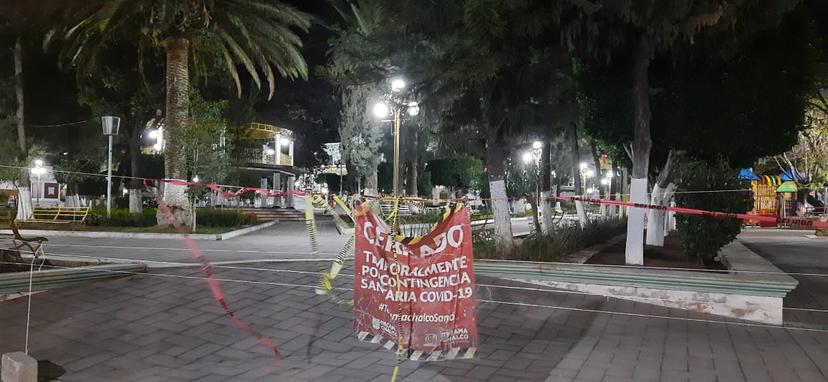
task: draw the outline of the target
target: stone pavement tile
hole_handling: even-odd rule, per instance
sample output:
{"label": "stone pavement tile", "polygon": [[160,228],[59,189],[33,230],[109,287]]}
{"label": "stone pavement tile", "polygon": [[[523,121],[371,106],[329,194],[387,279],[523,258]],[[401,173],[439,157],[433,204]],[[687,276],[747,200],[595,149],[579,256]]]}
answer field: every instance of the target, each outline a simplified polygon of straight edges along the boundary
{"label": "stone pavement tile", "polygon": [[800,380],[805,381],[824,381],[828,380],[828,376],[825,375],[819,371],[814,371],[810,370],[804,371],[797,370],[797,374]]}
{"label": "stone pavement tile", "polygon": [[101,353],[99,354],[91,355],[65,365],[63,366],[68,370],[77,371],[81,371],[87,368],[91,367],[115,357],[115,355],[110,353]]}
{"label": "stone pavement tile", "polygon": [[210,374],[205,376],[204,376],[195,380],[195,382],[226,382],[227,380],[227,376],[221,375]]}
{"label": "stone pavement tile", "polygon": [[467,371],[466,377],[478,379],[483,379],[487,378],[493,374],[498,368],[487,366],[476,366]]}
{"label": "stone pavement tile", "polygon": [[103,362],[103,364],[114,369],[129,370],[142,370],[151,367],[150,364],[143,361],[124,357],[116,357]]}
{"label": "stone pavement tile", "polygon": [[743,372],[745,376],[746,380],[753,382],[761,382],[772,381],[770,374],[765,370],[761,368],[743,368]]}
{"label": "stone pavement tile", "polygon": [[531,364],[533,360],[520,357],[520,352],[514,357],[510,358],[507,363],[505,363],[503,367],[507,369],[520,370],[525,370]]}
{"label": "stone pavement tile", "polygon": [[377,370],[361,369],[357,369],[346,367],[340,367],[334,369],[330,374],[335,376],[359,378],[361,380],[365,381],[370,380],[376,377],[382,373]]}
{"label": "stone pavement tile", "polygon": [[574,378],[578,373],[581,367],[574,369],[563,368],[559,366],[552,369],[549,373],[550,376],[563,377],[567,377]]}
{"label": "stone pavement tile", "polygon": [[141,361],[157,366],[174,367],[183,366],[187,361],[175,357],[162,354],[153,354],[145,358]]}
{"label": "stone pavement tile", "polygon": [[623,364],[611,364],[606,371],[606,375],[607,379],[610,379],[618,377],[632,377],[634,372],[635,367],[631,364],[621,365]]}
{"label": "stone pavement tile", "polygon": [[660,378],[660,370],[657,368],[648,367],[644,367],[636,365],[634,370],[633,377],[636,379],[649,379],[654,380]]}
{"label": "stone pavement tile", "polygon": [[551,374],[548,368],[543,370],[521,370],[505,369],[501,368],[496,370],[493,375],[512,379],[522,379],[539,380],[543,380]]}
{"label": "stone pavement tile", "polygon": [[164,377],[179,378],[190,381],[195,380],[208,375],[210,372],[206,370],[190,370],[178,368],[171,368],[171,370],[165,373]]}
{"label": "stone pavement tile", "polygon": [[255,358],[251,353],[239,350],[234,349],[229,347],[225,347],[217,351],[213,354],[218,357],[233,360],[245,360]]}
{"label": "stone pavement tile", "polygon": [[186,360],[196,360],[205,356],[213,353],[223,348],[220,346],[212,343],[208,343],[199,346],[191,350],[181,354],[176,357]]}
{"label": "stone pavement tile", "polygon": [[606,373],[606,368],[583,367],[574,378],[578,379],[594,381],[601,381]]}

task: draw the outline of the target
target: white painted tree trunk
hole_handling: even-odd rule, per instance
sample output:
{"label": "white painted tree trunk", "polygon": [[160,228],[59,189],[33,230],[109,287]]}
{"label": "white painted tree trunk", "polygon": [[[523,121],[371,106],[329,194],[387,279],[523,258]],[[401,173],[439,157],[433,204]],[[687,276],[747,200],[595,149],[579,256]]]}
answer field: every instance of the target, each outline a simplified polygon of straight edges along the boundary
{"label": "white painted tree trunk", "polygon": [[542,220],[542,232],[545,234],[549,234],[554,231],[553,227],[554,223],[552,218],[553,214],[549,198],[553,193],[549,191],[544,191],[541,195],[540,207]]}
{"label": "white painted tree trunk", "polygon": [[[670,233],[669,232],[677,230],[676,225],[675,212],[671,212],[673,211],[667,213],[667,223],[665,231],[665,236]],[[671,207],[675,207],[676,206],[675,201],[671,201],[670,205]]]}
{"label": "white painted tree trunk", "polygon": [[576,212],[581,229],[585,227],[587,223],[587,217],[585,209],[583,203],[580,201],[575,201],[576,211]]}
{"label": "white painted tree trunk", "polygon": [[67,195],[66,198],[66,206],[69,207],[81,207],[80,195]]}
{"label": "white painted tree trunk", "polygon": [[[621,206],[616,206],[616,216],[622,219],[625,215],[625,207]],[[618,201],[623,201],[621,194],[617,192],[615,195],[615,200]]]}
{"label": "white painted tree trunk", "polygon": [[[629,265],[643,265],[644,224],[645,210],[640,208],[629,208],[628,214],[627,232],[625,254],[625,263]],[[648,203],[647,194],[647,178],[632,178],[631,183],[631,202],[646,204]]]}
{"label": "white painted tree trunk", "polygon": [[32,201],[31,195],[31,191],[29,187],[18,187],[18,192],[17,211],[16,220],[29,220],[33,218]]}
{"label": "white painted tree trunk", "polygon": [[[662,210],[648,209],[646,244],[648,245],[664,247],[664,237],[668,231],[665,224],[666,220],[666,212]],[[657,185],[654,185],[650,203],[654,205],[666,206],[672,197],[676,187],[675,183],[670,183],[666,188],[662,188]]]}
{"label": "white painted tree trunk", "polygon": [[[646,211],[647,216],[646,245],[663,246],[663,226],[664,216],[663,211],[650,209]],[[658,205],[662,205],[663,194],[664,190],[658,184],[654,184],[652,191],[648,204]]]}
{"label": "white painted tree trunk", "polygon": [[495,181],[490,181],[490,192],[492,201],[494,220],[494,237],[498,253],[510,254],[514,247],[508,199],[504,180],[497,180]]}
{"label": "white painted tree trunk", "polygon": [[129,189],[129,213],[139,213],[142,211],[142,207],[141,190],[139,189]]}
{"label": "white painted tree trunk", "polygon": [[157,214],[157,218],[159,225],[164,226],[176,226],[174,227],[185,226],[189,227],[192,223],[192,212],[190,203],[186,193],[187,189],[187,185],[178,185],[170,183],[165,183],[163,189],[163,200],[172,212],[172,217],[164,211],[159,208]]}

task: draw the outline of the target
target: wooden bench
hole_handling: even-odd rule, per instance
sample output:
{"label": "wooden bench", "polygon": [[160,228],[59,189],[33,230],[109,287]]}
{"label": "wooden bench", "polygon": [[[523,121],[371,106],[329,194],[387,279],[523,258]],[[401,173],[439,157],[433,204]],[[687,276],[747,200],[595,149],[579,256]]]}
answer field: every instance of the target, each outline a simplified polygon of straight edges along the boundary
{"label": "wooden bench", "polygon": [[[408,204],[404,203],[400,203],[398,210],[398,216],[410,216],[412,213],[410,208]],[[393,203],[380,203],[381,212],[385,215],[389,215],[393,210]]]}
{"label": "wooden bench", "polygon": [[90,207],[33,207],[33,218],[25,221],[27,222],[50,223],[83,223],[88,215]]}
{"label": "wooden bench", "polygon": [[44,254],[42,250],[43,241],[44,242],[49,240],[44,237],[25,237],[21,235],[19,228],[11,212],[0,218],[0,225],[9,227],[11,231],[11,235],[0,235],[4,239],[11,240],[11,245],[7,248],[1,248],[7,251],[15,251],[17,252],[28,249],[29,253],[33,255],[36,258]]}

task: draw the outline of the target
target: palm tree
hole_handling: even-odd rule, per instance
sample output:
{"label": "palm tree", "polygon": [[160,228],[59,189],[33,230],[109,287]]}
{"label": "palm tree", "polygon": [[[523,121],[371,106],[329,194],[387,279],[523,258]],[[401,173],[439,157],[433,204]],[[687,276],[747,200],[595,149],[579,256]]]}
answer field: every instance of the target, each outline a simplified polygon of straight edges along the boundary
{"label": "palm tree", "polygon": [[[80,21],[48,33],[44,41],[46,48],[53,39],[65,40],[61,52],[80,73],[95,66],[97,53],[120,39],[138,39],[139,50],[163,49],[166,55],[166,108],[164,138],[165,177],[172,179],[183,179],[187,177],[183,147],[176,142],[188,116],[191,58],[194,66],[203,67],[214,62],[222,62],[236,86],[237,94],[241,96],[241,81],[236,65],[242,65],[258,88],[262,82],[259,70],[263,73],[268,86],[268,100],[273,95],[275,87],[275,72],[286,79],[307,78],[307,66],[300,52],[302,41],[293,30],[298,29],[306,32],[310,25],[311,16],[276,0],[111,0],[102,3],[79,17]],[[159,224],[189,223],[189,207],[183,187],[169,186],[165,188],[164,200],[176,211],[176,221],[165,221],[159,213]],[[139,63],[139,72],[144,73]]]}

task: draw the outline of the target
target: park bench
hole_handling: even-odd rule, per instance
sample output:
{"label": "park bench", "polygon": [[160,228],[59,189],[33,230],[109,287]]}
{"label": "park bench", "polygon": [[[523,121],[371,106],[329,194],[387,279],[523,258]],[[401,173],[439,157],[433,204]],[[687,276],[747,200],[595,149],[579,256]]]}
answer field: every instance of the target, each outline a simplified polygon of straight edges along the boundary
{"label": "park bench", "polygon": [[83,223],[88,215],[90,207],[67,207],[60,206],[56,207],[33,207],[33,218],[25,221],[27,222],[50,223]]}
{"label": "park bench", "polygon": [[8,241],[8,246],[5,242],[0,249],[3,253],[3,260],[4,262],[11,258],[18,260],[22,260],[20,253],[21,250],[30,253],[36,258],[43,255],[42,246],[44,242],[49,240],[47,238],[38,236],[34,237],[25,237],[20,233],[19,228],[11,212],[0,218],[0,226],[4,226],[10,228],[11,234],[0,234],[0,242],[4,242]]}
{"label": "park bench", "polygon": [[[400,203],[398,210],[398,216],[411,216],[412,212],[408,204],[406,203]],[[393,210],[393,203],[380,203],[381,212],[385,215],[389,215]]]}

